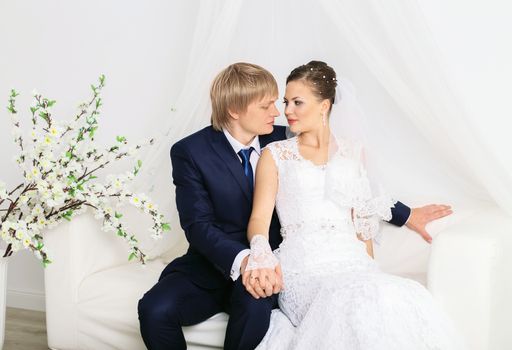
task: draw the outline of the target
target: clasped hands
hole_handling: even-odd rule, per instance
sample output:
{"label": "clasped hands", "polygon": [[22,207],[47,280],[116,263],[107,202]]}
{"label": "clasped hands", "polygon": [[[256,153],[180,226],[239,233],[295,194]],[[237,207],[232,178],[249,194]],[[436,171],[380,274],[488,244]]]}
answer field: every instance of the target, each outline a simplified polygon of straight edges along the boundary
{"label": "clasped hands", "polygon": [[273,253],[267,239],[262,235],[255,235],[250,241],[251,250],[250,255],[245,258],[241,264],[242,282],[248,292],[256,299],[268,297],[281,291],[283,287],[282,271],[278,260]]}

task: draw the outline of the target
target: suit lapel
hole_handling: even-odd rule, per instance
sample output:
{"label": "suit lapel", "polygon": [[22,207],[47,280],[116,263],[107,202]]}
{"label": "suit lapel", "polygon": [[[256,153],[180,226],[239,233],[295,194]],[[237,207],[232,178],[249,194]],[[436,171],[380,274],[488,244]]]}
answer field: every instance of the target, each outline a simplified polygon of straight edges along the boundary
{"label": "suit lapel", "polygon": [[212,142],[211,144],[213,149],[224,162],[229,170],[231,174],[239,185],[247,199],[252,203],[253,194],[250,188],[249,180],[245,175],[239,159],[223,133],[216,131],[212,130]]}

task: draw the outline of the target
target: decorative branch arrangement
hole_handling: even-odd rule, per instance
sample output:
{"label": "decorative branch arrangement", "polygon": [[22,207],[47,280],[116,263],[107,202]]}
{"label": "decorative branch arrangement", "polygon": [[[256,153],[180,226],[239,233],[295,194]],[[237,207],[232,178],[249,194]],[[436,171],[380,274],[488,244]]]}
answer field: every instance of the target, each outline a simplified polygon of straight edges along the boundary
{"label": "decorative branch arrangement", "polygon": [[[102,74],[97,85],[91,85],[92,95],[90,100],[79,105],[79,111],[72,121],[58,123],[53,119],[51,111],[56,101],[45,98],[36,92],[34,96],[34,104],[30,107],[32,127],[28,136],[24,135],[21,128],[16,103],[17,92],[12,89],[7,108],[12,118],[14,141],[19,148],[19,152],[15,157],[15,161],[23,173],[24,181],[11,190],[7,190],[5,183],[0,181],[0,238],[8,244],[3,256],[8,256],[21,249],[30,249],[46,266],[51,262],[44,244],[44,231],[72,218],[88,209],[93,210],[96,218],[102,221],[102,229],[106,232],[113,232],[125,240],[129,247],[129,260],[136,258],[141,262],[145,263],[145,255],[139,248],[136,236],[128,232],[122,220],[123,215],[114,209],[114,204],[129,203],[152,218],[151,236],[156,240],[162,236],[163,231],[170,229],[157,207],[146,195],[131,192],[128,186],[139,172],[142,163],[139,159],[132,170],[121,174],[107,176],[103,183],[98,180],[97,172],[122,159],[136,156],[143,145],[139,144],[130,147],[126,138],[118,135],[113,146],[101,149],[95,145],[94,138],[99,126],[99,118],[102,101],[100,94],[105,85],[105,78]],[[153,145],[153,139],[146,144]]]}

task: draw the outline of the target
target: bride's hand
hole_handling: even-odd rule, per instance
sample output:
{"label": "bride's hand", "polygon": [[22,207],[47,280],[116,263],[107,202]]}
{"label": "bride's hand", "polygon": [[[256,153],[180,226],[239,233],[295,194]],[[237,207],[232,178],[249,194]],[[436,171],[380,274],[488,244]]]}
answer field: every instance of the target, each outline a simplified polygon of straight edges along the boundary
{"label": "bride's hand", "polygon": [[248,292],[256,299],[268,297],[281,291],[283,287],[282,273],[279,263],[274,269],[266,268],[256,269],[244,272],[242,276],[242,282]]}

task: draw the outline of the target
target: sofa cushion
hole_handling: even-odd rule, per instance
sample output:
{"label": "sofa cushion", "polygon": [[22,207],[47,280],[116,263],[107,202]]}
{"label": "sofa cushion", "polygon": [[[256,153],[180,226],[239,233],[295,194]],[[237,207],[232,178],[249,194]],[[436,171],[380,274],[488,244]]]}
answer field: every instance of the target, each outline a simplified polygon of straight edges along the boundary
{"label": "sofa cushion", "polygon": [[[148,262],[145,267],[137,263],[132,263],[97,272],[87,277],[79,286],[77,298],[77,324],[79,344],[87,344],[84,348],[99,349],[143,349],[144,345],[140,335],[137,308],[138,301],[156,282],[165,265],[161,259]],[[217,347],[222,347],[227,320],[227,314],[219,314],[214,316],[209,320],[198,325],[184,328],[185,337],[188,343],[193,344]]]}

